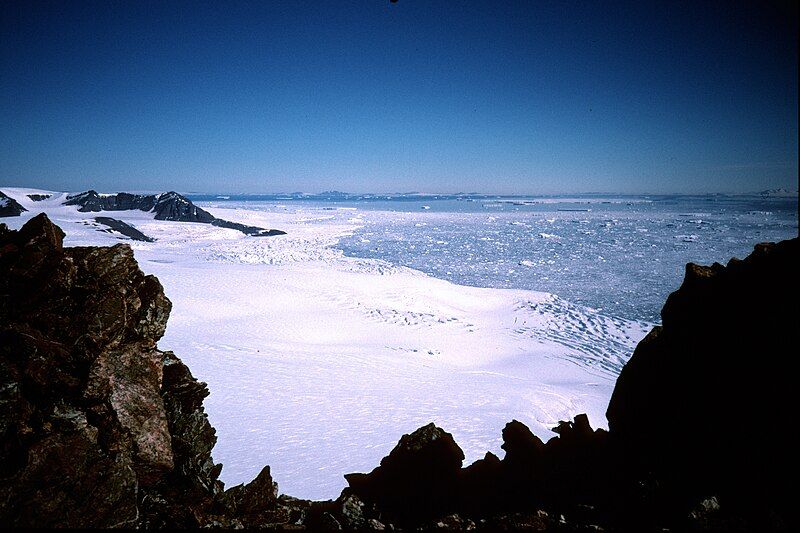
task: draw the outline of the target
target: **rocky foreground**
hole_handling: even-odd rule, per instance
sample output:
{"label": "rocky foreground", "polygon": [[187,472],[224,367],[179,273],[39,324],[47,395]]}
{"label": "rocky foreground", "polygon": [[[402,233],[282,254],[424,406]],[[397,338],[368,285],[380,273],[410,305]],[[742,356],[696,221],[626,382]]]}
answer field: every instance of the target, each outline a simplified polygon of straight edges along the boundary
{"label": "rocky foreground", "polygon": [[791,494],[794,461],[789,442],[793,377],[789,364],[797,343],[799,239],[758,246],[747,259],[709,267],[688,264],[684,283],[669,299],[662,312],[663,323],[641,342],[619,378],[608,412],[610,431],[592,430],[585,415],[557,426],[558,436],[543,444],[524,424],[512,420],[503,431],[504,458],[492,455],[463,468],[464,455],[449,433],[430,424],[404,437],[372,473],[346,475],[349,486],[336,501],[310,502],[279,495],[266,466],[253,482],[224,490],[211,454],[216,438],[201,405],[208,392],[174,353],[158,351],[156,344],[164,332],[171,305],[156,277],[143,275],[128,246],[63,248],[63,232],[42,213],[16,232],[0,224],[0,524],[5,527],[249,527],[291,529],[378,529],[401,528],[581,530],[789,530],[795,523]]}

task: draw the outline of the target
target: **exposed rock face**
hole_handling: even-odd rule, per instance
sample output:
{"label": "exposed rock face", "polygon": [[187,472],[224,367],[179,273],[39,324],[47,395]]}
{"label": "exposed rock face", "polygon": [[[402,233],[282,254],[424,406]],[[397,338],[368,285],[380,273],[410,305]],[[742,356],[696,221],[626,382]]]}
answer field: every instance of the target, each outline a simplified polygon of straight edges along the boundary
{"label": "exposed rock face", "polygon": [[190,201],[178,193],[172,192],[169,192],[159,195],[152,210],[156,213],[155,219],[188,222],[193,222],[210,223],[216,220],[210,213],[196,206]]}
{"label": "exposed rock face", "polygon": [[46,200],[52,197],[52,195],[50,194],[28,194],[27,197],[33,201],[37,202],[41,201]]}
{"label": "exposed rock face", "polygon": [[14,199],[9,197],[0,190],[0,217],[19,216],[23,211],[28,211]]}
{"label": "exposed rock face", "polygon": [[95,221],[108,227],[108,232],[115,231],[134,240],[144,242],[154,242],[154,239],[145,235],[140,231],[131,225],[119,220],[108,217],[95,217]]}
{"label": "exposed rock face", "polygon": [[270,230],[219,219],[195,205],[185,197],[173,191],[157,195],[136,195],[128,193],[119,193],[111,195],[101,195],[92,189],[85,192],[68,196],[65,205],[78,205],[81,212],[92,212],[134,210],[151,211],[155,213],[155,220],[206,223],[225,228],[237,230],[250,236],[263,237],[269,236],[284,235],[282,230]]}
{"label": "exposed rock face", "polygon": [[81,212],[117,211],[126,210],[133,210],[152,211],[156,203],[157,197],[154,195],[138,195],[127,193],[121,193],[110,195],[101,195],[92,189],[88,191],[68,196],[63,205],[78,205]]}
{"label": "exposed rock face", "polygon": [[745,508],[774,512],[789,509],[790,483],[794,475],[785,462],[792,456],[789,440],[781,428],[786,426],[787,407],[794,404],[794,373],[788,369],[798,345],[798,320],[800,305],[795,296],[800,288],[800,240],[794,239],[774,244],[761,244],[744,260],[732,259],[726,267],[717,263],[709,267],[688,264],[683,285],[669,297],[662,311],[663,327],[656,327],[638,346],[619,377],[607,413],[611,432],[625,456],[639,463],[631,466],[658,479],[663,489],[681,498],[720,495],[722,505],[745,500]]}
{"label": "exposed rock face", "polygon": [[233,229],[254,237],[265,237],[281,235],[285,235],[287,233],[281,230],[271,229],[269,230],[256,227],[228,221],[220,219],[214,219],[211,223],[212,225],[229,229]]}
{"label": "exposed rock face", "polygon": [[199,526],[196,510],[208,507],[221,488],[210,453],[216,437],[203,412],[202,400],[209,392],[173,354],[156,350],[156,341],[163,335],[171,305],[156,277],[142,274],[128,245],[105,248],[62,248],[63,232],[40,214],[16,232],[0,226],[0,449],[0,524],[15,526],[94,527],[156,525]]}

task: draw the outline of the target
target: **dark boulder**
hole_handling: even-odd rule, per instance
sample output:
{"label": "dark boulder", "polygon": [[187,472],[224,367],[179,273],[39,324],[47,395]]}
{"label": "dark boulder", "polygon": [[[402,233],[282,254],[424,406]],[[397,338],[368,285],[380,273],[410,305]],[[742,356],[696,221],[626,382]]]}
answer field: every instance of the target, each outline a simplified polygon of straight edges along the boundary
{"label": "dark boulder", "polygon": [[453,439],[451,434],[444,431],[433,424],[429,424],[401,438],[397,446],[381,461],[380,466],[368,474],[349,474],[345,476],[349,484],[348,491],[368,504],[374,504],[393,520],[403,524],[417,523],[443,515],[456,504],[455,496],[464,456],[463,452]]}
{"label": "dark boulder", "polygon": [[544,450],[545,445],[538,437],[534,435],[526,425],[516,420],[512,420],[504,428],[502,432],[503,443],[501,447],[505,452],[504,463],[510,469],[515,471],[521,476],[532,471],[539,460]]}

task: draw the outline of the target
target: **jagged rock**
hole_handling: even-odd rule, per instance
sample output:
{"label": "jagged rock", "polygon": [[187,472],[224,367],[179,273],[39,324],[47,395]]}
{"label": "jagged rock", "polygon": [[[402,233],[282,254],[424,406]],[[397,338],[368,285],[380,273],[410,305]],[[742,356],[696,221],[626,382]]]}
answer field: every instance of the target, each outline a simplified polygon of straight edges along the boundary
{"label": "jagged rock", "polygon": [[366,505],[359,497],[354,494],[345,494],[338,501],[338,513],[341,518],[341,522],[349,529],[360,529],[365,527],[366,523],[365,512]]}
{"label": "jagged rock", "polygon": [[156,214],[154,219],[159,220],[210,223],[216,220],[210,213],[196,206],[189,200],[183,196],[173,191],[158,195],[155,205],[152,209]]}
{"label": "jagged rock", "polygon": [[14,199],[6,195],[0,190],[0,217],[19,216],[23,212],[28,211]]}
{"label": "jagged rock", "polygon": [[173,354],[157,351],[155,342],[163,335],[171,305],[157,279],[141,272],[126,244],[105,248],[63,248],[63,232],[41,213],[15,232],[0,227],[0,451],[0,524],[19,527],[197,526],[221,487],[209,453],[216,438],[202,410],[202,399],[208,392]]}
{"label": "jagged rock", "polygon": [[378,531],[382,531],[386,529],[386,527],[382,522],[378,520],[373,518],[374,519],[369,519],[367,522],[367,529],[369,530]]}
{"label": "jagged rock", "polygon": [[238,485],[226,491],[222,497],[222,501],[226,509],[226,516],[236,518],[246,527],[264,527],[271,524],[284,523],[288,522],[288,513],[285,508],[277,506],[278,492],[277,484],[272,480],[269,466],[265,466],[256,478],[247,485]]}
{"label": "jagged rock", "polygon": [[544,450],[545,446],[543,442],[531,432],[527,426],[516,420],[512,420],[502,430],[503,443],[501,447],[506,453],[502,464],[509,472],[510,476],[526,481],[530,479],[535,474],[534,470]]}
{"label": "jagged rock", "polygon": [[329,531],[335,531],[342,530],[342,526],[335,516],[328,512],[324,512],[322,516],[320,521],[319,528],[320,530]]}
{"label": "jagged rock", "polygon": [[551,531],[555,530],[566,531],[574,530],[575,529],[565,527],[567,522],[561,516],[561,520],[557,520],[550,516],[545,511],[539,510],[538,511],[523,513],[501,514],[492,517],[481,524],[483,529],[494,531],[524,530],[529,531]]}
{"label": "jagged rock", "polygon": [[475,516],[483,516],[503,506],[506,499],[504,488],[506,484],[501,472],[504,468],[499,457],[488,451],[483,458],[464,468],[461,476],[458,496],[459,506],[464,509],[470,509],[470,513]]}
{"label": "jagged rock", "polygon": [[464,455],[450,434],[431,423],[401,438],[398,444],[371,474],[349,474],[345,476],[349,484],[349,491],[367,503],[376,505],[391,518],[403,523],[416,522],[436,517],[454,505],[458,479]]}
{"label": "jagged rock", "polygon": [[717,494],[723,504],[750,510],[756,515],[767,512],[789,517],[794,474],[786,465],[794,450],[786,425],[786,406],[794,405],[794,375],[788,369],[798,343],[798,301],[795,296],[800,288],[800,239],[757,245],[753,253],[744,260],[733,259],[725,266],[718,264],[707,267],[688,264],[683,285],[669,297],[662,311],[663,326],[655,328],[638,346],[619,377],[607,413],[611,433],[634,476],[656,478],[663,493],[674,499],[671,507],[686,508],[710,494]]}

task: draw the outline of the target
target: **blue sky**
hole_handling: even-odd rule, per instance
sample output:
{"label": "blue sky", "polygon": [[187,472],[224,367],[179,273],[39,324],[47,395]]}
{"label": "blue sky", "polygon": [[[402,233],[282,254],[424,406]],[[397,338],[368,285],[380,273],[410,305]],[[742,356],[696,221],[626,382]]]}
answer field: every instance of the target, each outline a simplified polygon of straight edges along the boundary
{"label": "blue sky", "polygon": [[679,2],[654,3],[413,1],[311,2],[277,1],[247,3],[109,2],[3,2],[0,7],[0,184],[64,190],[178,190],[188,192],[390,191],[531,193],[620,192],[742,192],[779,187],[798,188],[797,3]]}

